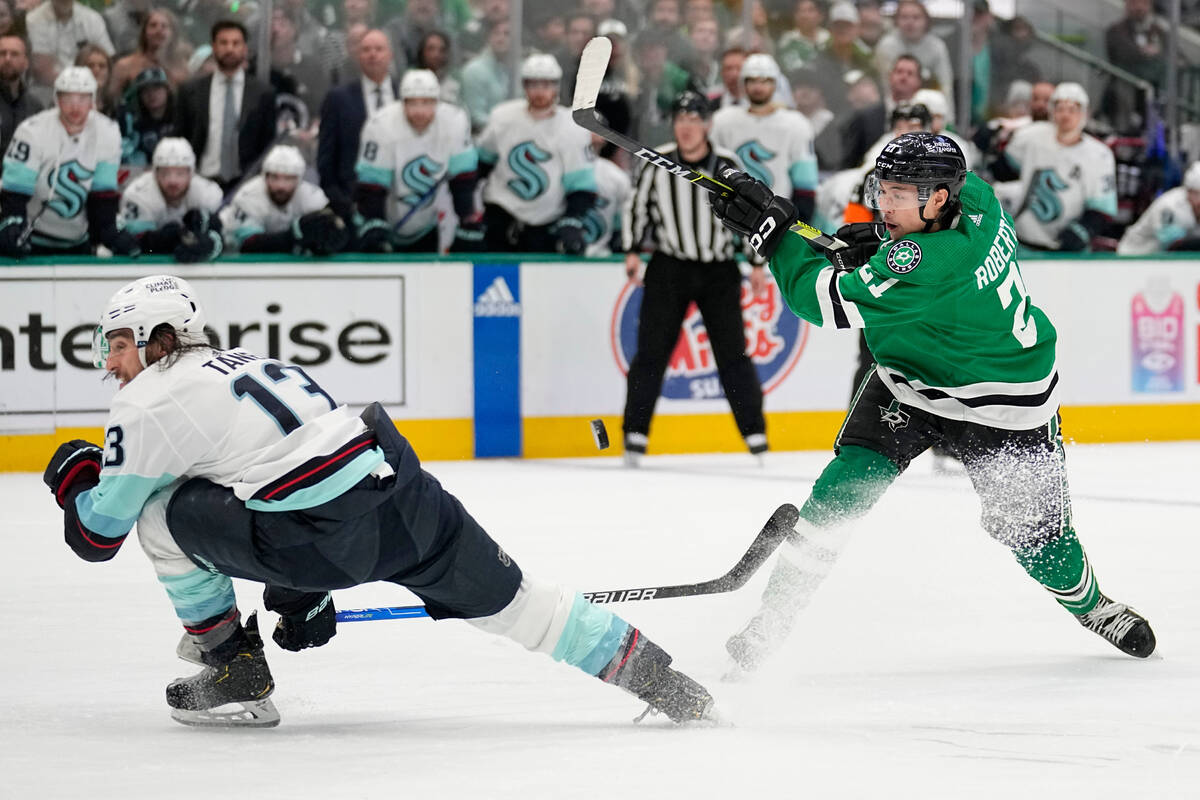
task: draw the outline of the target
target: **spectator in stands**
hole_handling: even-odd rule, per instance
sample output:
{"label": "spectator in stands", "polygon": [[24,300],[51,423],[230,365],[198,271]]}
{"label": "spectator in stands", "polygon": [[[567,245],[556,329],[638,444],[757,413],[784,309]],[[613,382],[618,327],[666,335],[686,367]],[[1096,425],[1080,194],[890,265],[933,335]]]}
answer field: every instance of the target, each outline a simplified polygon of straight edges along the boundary
{"label": "spectator in stands", "polygon": [[117,54],[132,52],[137,48],[146,17],[153,6],[153,0],[115,0],[102,14]]}
{"label": "spectator in stands", "polygon": [[720,61],[720,85],[709,91],[709,98],[717,108],[742,103],[742,84],[740,78],[742,65],[747,56],[747,52],[739,47],[727,48],[722,54]]}
{"label": "spectator in stands", "polygon": [[[941,89],[948,97],[953,91],[953,67],[946,44],[930,30],[930,18],[927,10],[921,0],[900,0],[896,7],[894,18],[896,30],[884,36],[875,47],[876,70],[882,75],[889,72],[899,56],[907,54],[915,56],[922,69],[921,80],[931,88]],[[950,117],[954,118],[954,104],[950,102]]]}
{"label": "spectator in stands", "polygon": [[331,82],[335,85],[357,77],[355,68],[357,57],[354,51],[366,31],[375,27],[376,11],[376,0],[342,0],[342,22],[339,28],[330,29],[321,46],[320,59],[330,72]]}
{"label": "spectator in stands", "polygon": [[786,72],[810,64],[830,37],[830,31],[823,26],[825,15],[822,6],[815,0],[796,0],[793,17],[794,27],[782,34],[779,38],[777,53],[779,66]]}
{"label": "spectator in stands", "polygon": [[118,109],[117,118],[122,138],[122,165],[134,167],[145,167],[149,164],[161,139],[175,136],[175,101],[167,74],[161,67],[151,66],[142,71],[135,79],[126,95],[127,100]]}
{"label": "spectator in stands", "polygon": [[365,35],[358,50],[358,66],[361,77],[330,90],[326,96],[320,114],[322,119],[337,122],[321,126],[318,139],[317,168],[321,187],[334,210],[348,223],[352,218],[355,181],[355,167],[360,147],[360,136],[367,117],[397,99],[397,87],[388,72],[393,62],[389,39],[383,30],[375,29]]}
{"label": "spectator in stands", "polygon": [[1051,116],[1051,98],[1056,87],[1054,83],[1047,81],[1037,81],[1032,84],[1029,112],[1033,121],[1048,121]]}
{"label": "spectator in stands", "polygon": [[848,106],[845,89],[845,75],[854,70],[876,77],[872,52],[859,40],[859,14],[853,5],[846,0],[840,0],[829,10],[829,36],[811,63],[830,109],[836,114],[842,113]]}
{"label": "spectator in stands", "polygon": [[9,0],[0,0],[0,36],[12,34],[23,36],[25,35],[24,24],[23,18],[18,19],[14,10]]}
{"label": "spectator in stands", "polygon": [[364,222],[358,232],[358,249],[364,252],[440,252],[437,197],[441,183],[446,182],[459,223],[455,249],[481,250],[484,238],[481,220],[475,201],[478,154],[472,142],[468,117],[463,109],[439,101],[440,90],[435,75],[427,70],[409,70],[401,81],[399,102],[370,117],[365,125],[356,169],[357,185],[354,199]]}
{"label": "spectator in stands", "polygon": [[249,179],[236,192],[228,205],[221,210],[220,217],[227,246],[236,246],[242,253],[296,253],[300,251],[317,255],[327,255],[340,252],[350,241],[350,230],[329,205],[328,198],[319,187],[302,179],[308,166],[298,149],[289,145],[275,145],[263,160],[260,174]]}
{"label": "spectator in stands", "polygon": [[446,25],[442,17],[438,0],[408,0],[403,14],[391,20],[386,24],[385,29],[389,36],[395,61],[394,72],[399,75],[417,60],[420,41],[429,31],[445,29]]}
{"label": "spectator in stands", "polygon": [[192,46],[181,39],[181,31],[177,19],[168,10],[157,8],[145,14],[137,39],[136,50],[117,60],[113,69],[113,85],[116,96],[121,97],[128,86],[137,76],[150,67],[158,67],[164,70],[172,88],[177,87],[190,77],[188,61],[192,54]]}
{"label": "spectator in stands", "polygon": [[752,30],[748,35],[740,24],[730,29],[726,36],[725,42],[727,47],[740,47],[750,52],[763,52],[774,55],[775,49],[775,43],[768,29],[768,16],[760,0],[752,0],[751,13]]}
{"label": "spectator in stands", "polygon": [[1053,122],[1032,122],[1015,133],[1006,150],[1007,173],[997,168],[995,178],[1005,181],[1015,174],[1019,180],[995,186],[997,195],[1013,212],[1016,232],[1023,246],[1045,250],[1082,251],[1088,248],[1093,237],[1100,234],[1117,211],[1114,156],[1109,147],[1083,131],[1088,118],[1089,97],[1078,83],[1064,82],[1057,86],[1051,99]]}
{"label": "spectator in stands", "polygon": [[52,86],[59,71],[74,64],[79,49],[87,43],[97,44],[109,57],[115,52],[102,17],[96,12],[75,0],[45,0],[42,4],[27,13],[25,19],[32,56],[33,75],[36,83],[47,87]]}
{"label": "spectator in stands", "polygon": [[837,169],[841,162],[841,144],[838,126],[834,123],[835,115],[827,106],[822,87],[815,70],[809,67],[804,67],[790,72],[789,76],[795,108],[809,123],[813,131],[815,152],[819,169],[825,172]]}
{"label": "spectator in stands", "polygon": [[647,28],[636,38],[634,45],[634,56],[639,75],[639,92],[633,103],[633,123],[638,141],[656,143],[669,140],[671,135],[671,108],[676,98],[686,89],[700,91],[702,87],[693,81],[685,69],[670,61],[668,55],[670,34],[654,28]]}
{"label": "spectator in stands", "polygon": [[[473,56],[479,54],[486,46],[486,36],[495,24],[511,19],[511,0],[478,0],[479,9],[460,31],[456,43],[460,52]],[[452,30],[443,26],[442,29]]]}
{"label": "spectator in stands", "polygon": [[177,262],[187,263],[216,260],[224,248],[218,211],[224,196],[219,186],[195,173],[195,156],[187,141],[177,137],[168,137],[159,141],[152,153],[153,169],[133,180],[123,192],[118,227],[136,237],[143,254],[173,255]]}
{"label": "spectator in stands", "polygon": [[[996,25],[987,0],[974,0],[970,45],[972,54],[970,71],[971,81],[971,127],[982,126],[989,116],[1000,109],[1009,87],[1014,80],[1035,81],[1040,78],[1040,70],[1026,54],[1033,39],[1014,38]],[[956,58],[961,44],[957,29],[947,40],[948,51]]]}
{"label": "spectator in stands", "polygon": [[[291,80],[291,93],[301,101],[307,109],[309,120],[317,118],[324,98],[329,89],[330,73],[320,61],[318,55],[305,53],[300,46],[298,22],[286,8],[276,6],[271,16],[270,56],[271,70],[273,82],[281,76]],[[277,93],[284,94],[279,84],[275,84]]]}
{"label": "spectator in stands", "polygon": [[507,63],[511,42],[510,22],[506,19],[491,24],[488,29],[485,49],[464,66],[461,74],[462,90],[462,100],[469,113],[473,131],[482,130],[487,123],[492,108],[509,97],[510,89],[510,74]]}
{"label": "spectator in stands", "polygon": [[226,190],[234,185],[271,144],[276,134],[276,113],[275,94],[271,86],[246,73],[247,40],[245,27],[236,21],[219,21],[212,26],[211,45],[217,69],[213,74],[189,80],[180,87],[177,109],[176,131],[189,141],[198,157],[198,173],[216,181]]}
{"label": "spectator in stands", "polygon": [[21,122],[43,109],[43,105],[30,91],[24,80],[29,64],[26,42],[21,36],[3,33],[0,37],[0,154],[6,153],[14,131]]}
{"label": "spectator in stands", "polygon": [[889,127],[889,117],[896,106],[910,103],[917,90],[921,88],[921,64],[915,57],[910,55],[902,55],[895,60],[888,74],[888,91],[881,102],[856,112],[847,122],[844,129],[844,139],[843,168],[853,168],[861,164],[868,149]]}
{"label": "spectator in stands", "polygon": [[438,78],[442,101],[458,105],[461,95],[461,83],[452,73],[452,41],[446,33],[439,31],[430,31],[421,41],[416,68],[430,70]]}
{"label": "spectator in stands", "polygon": [[688,70],[707,91],[720,85],[721,70],[718,55],[720,40],[720,32],[717,20],[713,15],[698,19],[690,25],[688,31],[692,54],[690,62],[685,66]]}
{"label": "spectator in stands", "polygon": [[111,118],[115,118],[115,94],[112,84],[112,65],[111,58],[105,50],[97,45],[89,43],[81,47],[75,59],[74,65],[88,68],[93,74],[97,82],[97,93],[94,107],[96,111]]}
{"label": "spectator in stands", "polygon": [[880,0],[858,0],[857,7],[859,14],[859,38],[872,52],[883,37],[892,30],[892,26],[882,14]]}
{"label": "spectator in stands", "polygon": [[1121,255],[1147,255],[1163,251],[1200,251],[1200,161],[1192,163],[1185,174],[1182,186],[1168,190],[1156,199],[1135,223],[1126,230],[1118,245],[1117,252]]}
{"label": "spectator in stands", "polygon": [[192,0],[185,5],[180,7],[181,23],[186,34],[186,39],[194,45],[210,41],[212,27],[219,21],[237,21],[245,26],[249,23],[252,12],[257,10],[256,4],[247,2],[234,3],[229,0]]}
{"label": "spectator in stands", "polygon": [[558,252],[570,255],[582,255],[586,246],[584,220],[595,204],[596,183],[588,132],[574,123],[568,110],[557,103],[562,70],[552,56],[537,53],[526,58],[520,67],[524,96],[498,105],[478,141],[479,173],[488,180],[483,190],[485,246],[491,252]]}
{"label": "spectator in stands", "polygon": [[532,38],[529,43],[534,50],[552,55],[562,63],[566,61],[565,55],[566,49],[565,37],[566,33],[566,20],[563,9],[548,7],[534,11],[531,24],[532,32]]}
{"label": "spectator in stands", "polygon": [[565,58],[560,62],[564,68],[564,77],[561,89],[561,95],[566,98],[572,98],[574,94],[575,80],[582,51],[588,42],[596,35],[597,27],[597,21],[585,12],[575,12],[567,17],[565,44]]}
{"label": "spectator in stands", "polygon": [[665,43],[667,50],[667,60],[676,65],[685,65],[691,61],[691,48],[682,26],[680,0],[650,0],[648,8],[646,25],[641,35],[649,33]]}
{"label": "spectator in stands", "polygon": [[[1154,15],[1151,0],[1125,0],[1126,16],[1106,30],[1105,39],[1108,60],[1161,90],[1166,74],[1166,44],[1169,34],[1166,22]],[[1102,109],[1116,130],[1123,133],[1139,131],[1144,122],[1144,99],[1138,88],[1114,78],[1106,89],[1102,102]]]}

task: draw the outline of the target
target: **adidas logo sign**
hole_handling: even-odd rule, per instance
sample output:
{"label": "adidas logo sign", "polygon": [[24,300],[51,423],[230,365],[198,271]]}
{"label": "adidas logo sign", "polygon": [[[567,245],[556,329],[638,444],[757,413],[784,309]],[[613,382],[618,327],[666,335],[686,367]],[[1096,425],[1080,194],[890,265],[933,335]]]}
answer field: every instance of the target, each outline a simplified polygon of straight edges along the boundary
{"label": "adidas logo sign", "polygon": [[969,214],[968,216],[977,227],[981,227],[982,221],[982,214]]}
{"label": "adidas logo sign", "polygon": [[474,307],[474,315],[478,317],[515,317],[520,315],[521,311],[520,304],[515,299],[507,283],[503,277],[497,277],[487,289],[477,297]]}

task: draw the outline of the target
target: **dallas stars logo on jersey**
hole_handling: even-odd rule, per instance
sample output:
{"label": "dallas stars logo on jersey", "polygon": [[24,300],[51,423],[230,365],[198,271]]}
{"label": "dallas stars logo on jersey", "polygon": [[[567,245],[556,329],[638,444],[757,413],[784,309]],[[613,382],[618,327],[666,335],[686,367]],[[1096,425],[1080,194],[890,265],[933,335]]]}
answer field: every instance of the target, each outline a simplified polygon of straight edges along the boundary
{"label": "dallas stars logo on jersey", "polygon": [[888,407],[878,406],[881,412],[881,423],[888,425],[892,431],[907,427],[912,416],[908,413],[903,411],[898,400],[893,400]]}
{"label": "dallas stars logo on jersey", "polygon": [[523,200],[529,201],[545,193],[549,186],[549,177],[538,164],[549,160],[552,155],[542,149],[533,141],[525,141],[512,148],[507,158],[508,165],[517,177],[509,180],[506,185],[516,195]]}
{"label": "dallas stars logo on jersey", "polygon": [[769,186],[773,186],[774,181],[766,162],[775,158],[776,153],[766,148],[757,140],[752,140],[737,148],[736,154],[744,166],[746,172],[752,177]]}
{"label": "dallas stars logo on jersey", "polygon": [[915,242],[908,240],[900,240],[889,250],[886,260],[888,267],[897,273],[903,274],[909,272],[919,264],[922,257],[921,247]]}

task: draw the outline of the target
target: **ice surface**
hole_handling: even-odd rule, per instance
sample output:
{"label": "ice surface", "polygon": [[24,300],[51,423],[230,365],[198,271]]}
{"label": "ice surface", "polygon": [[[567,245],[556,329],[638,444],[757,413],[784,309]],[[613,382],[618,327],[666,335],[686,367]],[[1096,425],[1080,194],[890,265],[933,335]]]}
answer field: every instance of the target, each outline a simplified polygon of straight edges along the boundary
{"label": "ice surface", "polygon": [[[754,608],[767,570],[737,594],[624,604],[614,607],[675,655],[678,666],[709,685],[733,728],[676,730],[660,718],[633,725],[640,704],[613,688],[459,622],[401,621],[345,623],[329,646],[293,655],[268,644],[283,723],[271,731],[190,730],[171,721],[162,694],[167,681],[192,669],[173,655],[181,629],[135,540],[108,564],[84,564],[62,544],[61,516],[36,474],[0,475],[6,547],[0,565],[0,798],[418,798],[785,797],[825,798],[1200,797],[1200,640],[1197,565],[1200,548],[1200,500],[1195,489],[1200,443],[1072,447],[1069,452],[1076,524],[1104,592],[1143,611],[1157,631],[1161,657],[1137,662],[1081,628],[978,527],[978,505],[964,477],[937,477],[919,460],[859,527],[841,561],[801,619],[785,651],[751,685],[723,685],[724,641]],[[648,457],[642,470],[625,470],[617,459],[437,463],[429,466],[529,572],[586,590],[708,579],[729,569],[779,502],[802,502],[828,453],[770,454],[763,469],[746,456]],[[340,608],[407,604],[414,598],[398,588],[377,584],[335,594]],[[237,584],[243,612],[262,606],[256,586]]]}

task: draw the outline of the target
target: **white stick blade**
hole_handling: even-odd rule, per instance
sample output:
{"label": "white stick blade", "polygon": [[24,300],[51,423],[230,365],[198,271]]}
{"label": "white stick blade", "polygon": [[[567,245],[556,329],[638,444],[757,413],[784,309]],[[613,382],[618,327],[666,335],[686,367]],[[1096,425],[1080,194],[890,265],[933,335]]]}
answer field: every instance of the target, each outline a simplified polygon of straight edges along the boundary
{"label": "white stick blade", "polygon": [[612,42],[605,36],[596,36],[589,41],[582,52],[578,71],[572,109],[591,108],[595,106],[611,54]]}

